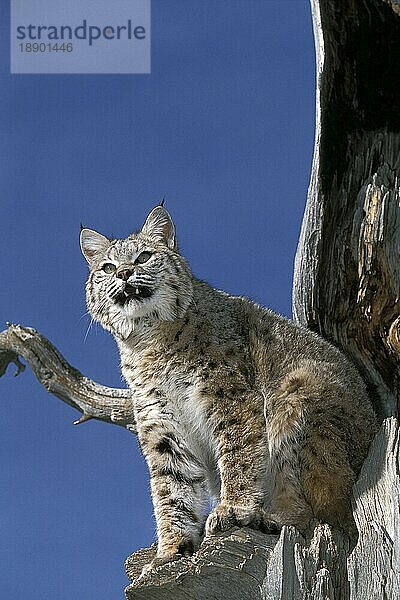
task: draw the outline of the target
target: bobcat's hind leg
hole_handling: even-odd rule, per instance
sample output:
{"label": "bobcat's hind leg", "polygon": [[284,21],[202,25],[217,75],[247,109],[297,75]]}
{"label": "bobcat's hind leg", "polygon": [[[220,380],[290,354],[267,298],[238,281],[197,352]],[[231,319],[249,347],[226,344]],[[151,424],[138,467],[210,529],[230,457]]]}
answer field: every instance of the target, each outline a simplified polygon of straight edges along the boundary
{"label": "bobcat's hind leg", "polygon": [[318,373],[316,366],[309,364],[297,369],[284,379],[277,394],[270,399],[269,442],[271,461],[274,477],[272,513],[271,517],[281,523],[295,525],[302,533],[309,534],[311,525],[317,520],[341,528],[353,537],[354,531],[354,524],[351,513],[351,489],[355,479],[355,474],[350,466],[349,451],[347,440],[351,425],[343,407],[343,390],[324,372]]}
{"label": "bobcat's hind leg", "polygon": [[296,379],[292,377],[287,377],[276,392],[266,396],[266,419],[268,435],[268,443],[270,459],[270,512],[266,517],[280,527],[284,525],[294,525],[301,533],[306,534],[313,517],[312,509],[304,496],[300,479],[300,472],[299,455],[305,431],[305,417],[304,394],[300,394]]}
{"label": "bobcat's hind leg", "polygon": [[318,521],[325,522],[340,529],[349,535],[353,544],[356,540],[358,535],[351,509],[351,499],[352,487],[356,480],[356,476],[349,463],[347,450],[343,441],[336,437],[329,438],[329,432],[319,428],[310,435],[301,452],[300,457],[302,467],[301,480],[304,495],[312,508],[314,516]]}

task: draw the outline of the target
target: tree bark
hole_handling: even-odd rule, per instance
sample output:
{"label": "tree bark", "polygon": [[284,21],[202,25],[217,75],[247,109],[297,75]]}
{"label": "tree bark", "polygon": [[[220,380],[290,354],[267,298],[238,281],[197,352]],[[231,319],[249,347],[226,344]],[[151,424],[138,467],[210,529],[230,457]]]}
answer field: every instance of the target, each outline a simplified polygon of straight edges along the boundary
{"label": "tree bark", "polygon": [[293,295],[294,318],[341,346],[354,360],[376,393],[379,413],[382,417],[397,414],[399,393],[400,310],[400,209],[399,205],[400,141],[400,68],[400,19],[394,2],[379,0],[320,0],[312,0],[317,58],[317,93],[315,150],[308,199],[295,264]]}
{"label": "tree bark", "polygon": [[[350,555],[347,543],[339,533],[324,525],[317,526],[312,540],[307,542],[292,528],[284,527],[279,537],[245,529],[237,529],[205,541],[196,555],[162,566],[144,580],[136,581],[143,565],[154,555],[155,547],[137,552],[128,559],[126,567],[131,583],[126,590],[127,600],[178,599],[188,597],[201,600],[221,599],[309,600],[396,600],[400,587],[400,494],[398,409],[399,403],[400,303],[400,4],[394,0],[311,0],[316,44],[317,66],[316,139],[310,186],[296,259],[293,292],[293,313],[296,321],[308,326],[339,346],[355,361],[370,387],[378,413],[383,421],[354,490],[354,514],[359,532],[358,543]],[[130,391],[106,388],[87,379],[67,363],[49,342],[33,330],[13,325],[0,335],[0,376],[12,360],[21,371],[20,354],[27,360],[41,383],[50,391],[83,413],[83,420],[92,417],[119,424],[135,432]]]}

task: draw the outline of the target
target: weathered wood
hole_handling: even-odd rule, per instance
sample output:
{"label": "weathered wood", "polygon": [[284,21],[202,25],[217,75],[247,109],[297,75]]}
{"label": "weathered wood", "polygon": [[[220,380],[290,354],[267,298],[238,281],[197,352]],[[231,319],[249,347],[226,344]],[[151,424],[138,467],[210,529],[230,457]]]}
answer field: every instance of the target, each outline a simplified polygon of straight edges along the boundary
{"label": "weathered wood", "polygon": [[377,407],[382,417],[397,413],[399,393],[399,367],[400,261],[400,206],[399,202],[400,148],[400,68],[400,18],[392,9],[392,3],[379,0],[347,0],[339,3],[332,0],[312,1],[316,42],[318,81],[316,139],[311,181],[295,265],[293,296],[294,317],[336,343],[349,353],[377,392]]}
{"label": "weathered wood", "polygon": [[397,600],[400,595],[400,482],[399,457],[400,431],[396,418],[386,419],[370,451],[370,458],[365,462],[355,489],[354,516],[360,533],[359,542],[349,558],[348,565],[351,600],[380,599]]}
{"label": "weathered wood", "polygon": [[83,375],[68,363],[57,349],[43,336],[34,329],[17,325],[10,325],[7,330],[0,333],[0,376],[4,374],[9,364],[13,361],[17,366],[16,376],[26,368],[19,360],[19,356],[23,357],[30,366],[40,383],[50,392],[71,406],[82,412],[82,417],[74,423],[78,424],[93,418],[120,425],[127,428],[132,432],[136,431],[130,390],[115,388],[110,388],[96,383]]}
{"label": "weathered wood", "polygon": [[[246,529],[237,529],[224,534],[205,540],[200,549],[194,556],[164,565],[145,579],[130,585],[125,592],[128,600],[160,600],[171,597],[175,600],[185,600],[189,598],[196,600],[218,600],[225,597],[234,600],[247,600],[262,599],[262,586],[268,559],[272,552],[277,538]],[[148,549],[137,552],[128,559],[126,565],[128,576],[134,580],[140,573],[141,568],[155,553],[155,546],[152,553]]]}

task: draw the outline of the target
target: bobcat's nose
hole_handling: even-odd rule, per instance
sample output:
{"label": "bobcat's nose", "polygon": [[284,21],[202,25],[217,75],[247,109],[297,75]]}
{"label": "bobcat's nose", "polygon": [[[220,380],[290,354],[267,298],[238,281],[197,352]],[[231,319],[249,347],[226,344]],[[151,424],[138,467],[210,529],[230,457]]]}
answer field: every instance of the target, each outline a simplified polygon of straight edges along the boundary
{"label": "bobcat's nose", "polygon": [[134,271],[133,268],[121,267],[122,268],[117,269],[116,276],[124,281],[127,281]]}

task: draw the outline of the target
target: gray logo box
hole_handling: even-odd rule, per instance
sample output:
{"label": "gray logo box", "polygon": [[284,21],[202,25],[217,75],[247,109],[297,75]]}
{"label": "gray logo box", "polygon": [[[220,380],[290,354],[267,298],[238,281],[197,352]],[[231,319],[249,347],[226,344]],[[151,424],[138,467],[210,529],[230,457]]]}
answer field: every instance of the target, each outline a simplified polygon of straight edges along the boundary
{"label": "gray logo box", "polygon": [[151,11],[150,0],[11,0],[11,26],[10,30],[11,60],[10,73],[29,74],[146,74],[151,73]]}

